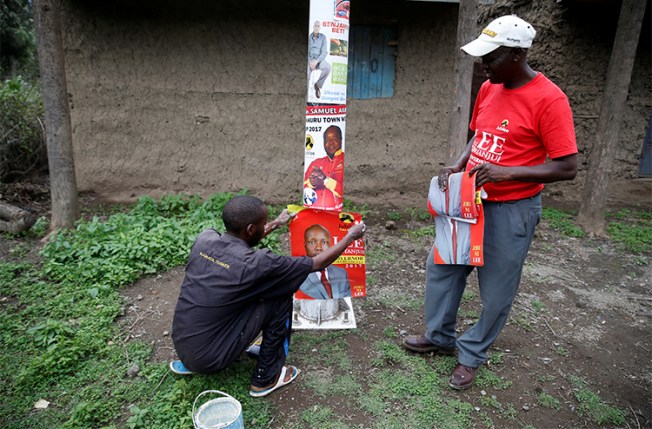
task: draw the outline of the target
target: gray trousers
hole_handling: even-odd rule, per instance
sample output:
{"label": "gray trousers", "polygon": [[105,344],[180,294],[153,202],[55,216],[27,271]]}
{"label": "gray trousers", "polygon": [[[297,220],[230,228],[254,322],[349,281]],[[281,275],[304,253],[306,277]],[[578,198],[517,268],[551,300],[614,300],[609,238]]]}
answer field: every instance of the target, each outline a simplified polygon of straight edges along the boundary
{"label": "gray trousers", "polygon": [[485,265],[477,268],[481,300],[483,309],[479,321],[456,339],[456,318],[463,292],[466,286],[466,279],[475,267],[463,265],[439,265],[434,263],[432,249],[429,255],[426,266],[426,282],[425,305],[426,338],[434,344],[444,347],[458,347],[458,363],[471,367],[478,367],[487,360],[487,351],[497,338],[508,319],[509,313],[519,285],[523,267],[535,230],[541,216],[541,196],[537,196],[508,203],[483,202],[485,218],[484,243],[484,257]]}
{"label": "gray trousers", "polygon": [[[315,70],[320,70],[321,74],[319,78],[315,84],[321,89],[323,86],[326,79],[329,75],[331,71],[332,67],[328,62],[324,60],[318,63]],[[308,62],[307,78],[307,82],[310,83],[310,76],[313,70],[311,70]]]}

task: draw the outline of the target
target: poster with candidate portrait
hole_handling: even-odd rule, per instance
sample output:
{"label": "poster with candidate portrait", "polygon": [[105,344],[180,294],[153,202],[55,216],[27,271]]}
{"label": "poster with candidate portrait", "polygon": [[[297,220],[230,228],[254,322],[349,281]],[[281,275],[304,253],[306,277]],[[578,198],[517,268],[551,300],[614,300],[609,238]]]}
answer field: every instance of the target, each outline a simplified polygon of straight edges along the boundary
{"label": "poster with candidate portrait", "polygon": [[[296,299],[323,299],[356,298],[366,296],[366,277],[364,240],[360,239],[353,242],[331,266],[326,269],[326,273],[312,273],[295,295]],[[290,223],[290,239],[291,255],[296,256],[308,256],[313,257],[339,242],[348,233],[348,229],[356,223],[361,221],[361,214],[352,212],[337,212],[308,209],[301,209]]]}
{"label": "poster with candidate portrait", "polygon": [[[364,240],[360,239],[350,244],[334,263],[322,271],[310,273],[294,296],[292,322],[293,329],[302,330],[352,329],[357,327],[351,298],[366,296],[366,278]],[[292,206],[288,209],[292,212],[299,211],[290,224],[290,241],[292,256],[307,256],[314,257],[344,238],[350,227],[361,220],[360,213],[324,211]]]}
{"label": "poster with candidate portrait", "polygon": [[308,106],[306,110],[306,132],[304,162],[303,193],[303,206],[315,209],[340,211],[343,207],[344,179],[345,143],[346,106],[340,105],[336,106]]}
{"label": "poster with candidate portrait", "polygon": [[307,82],[307,103],[312,104],[333,104],[340,105],[346,103],[346,97],[348,66],[348,46],[350,1],[336,0],[311,0],[310,7],[308,35]]}
{"label": "poster with candidate portrait", "polygon": [[350,1],[338,0],[311,0],[309,18],[307,70],[307,93],[304,164],[303,193],[302,197],[304,206],[322,210],[343,210],[346,101],[348,66],[348,44]]}

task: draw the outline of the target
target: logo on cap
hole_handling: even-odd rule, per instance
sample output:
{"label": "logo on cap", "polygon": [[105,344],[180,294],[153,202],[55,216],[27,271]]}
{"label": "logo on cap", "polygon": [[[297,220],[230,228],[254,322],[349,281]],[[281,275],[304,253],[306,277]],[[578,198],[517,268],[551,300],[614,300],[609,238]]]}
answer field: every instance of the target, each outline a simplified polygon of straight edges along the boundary
{"label": "logo on cap", "polygon": [[487,28],[486,28],[482,31],[482,35],[483,34],[487,35],[493,38],[494,36],[495,38],[497,34],[496,32],[491,30]]}

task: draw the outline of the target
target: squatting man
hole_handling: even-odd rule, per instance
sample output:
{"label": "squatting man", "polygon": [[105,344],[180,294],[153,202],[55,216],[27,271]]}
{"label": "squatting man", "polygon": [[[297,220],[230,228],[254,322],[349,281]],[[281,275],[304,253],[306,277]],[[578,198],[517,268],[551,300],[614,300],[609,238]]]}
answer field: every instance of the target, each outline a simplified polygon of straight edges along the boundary
{"label": "squatting man", "polygon": [[322,270],[333,263],[353,241],[361,238],[365,230],[364,223],[352,225],[342,240],[313,257],[306,256],[294,257],[277,255],[266,249],[256,250],[252,248],[272,231],[289,222],[291,216],[285,210],[274,220],[268,223],[268,209],[261,200],[252,196],[236,196],[225,204],[222,217],[226,231],[223,235],[212,228],[201,232],[192,246],[173,320],[172,337],[180,361],[172,361],[169,366],[174,373],[185,375],[194,373],[211,374],[226,368],[262,333],[262,341],[250,388],[250,396],[262,397],[294,381],[299,374],[299,369],[285,363],[289,351],[292,323],[292,297],[310,273]]}

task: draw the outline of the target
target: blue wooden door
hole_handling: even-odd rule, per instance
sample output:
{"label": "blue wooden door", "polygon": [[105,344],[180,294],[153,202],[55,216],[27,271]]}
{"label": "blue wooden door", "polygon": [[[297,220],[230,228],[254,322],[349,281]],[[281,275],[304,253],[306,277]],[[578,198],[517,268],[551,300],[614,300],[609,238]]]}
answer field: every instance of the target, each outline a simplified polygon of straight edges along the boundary
{"label": "blue wooden door", "polygon": [[388,27],[362,26],[354,26],[350,29],[347,87],[347,97],[357,99],[384,98],[393,96],[393,88],[395,72],[396,42],[396,29]]}

